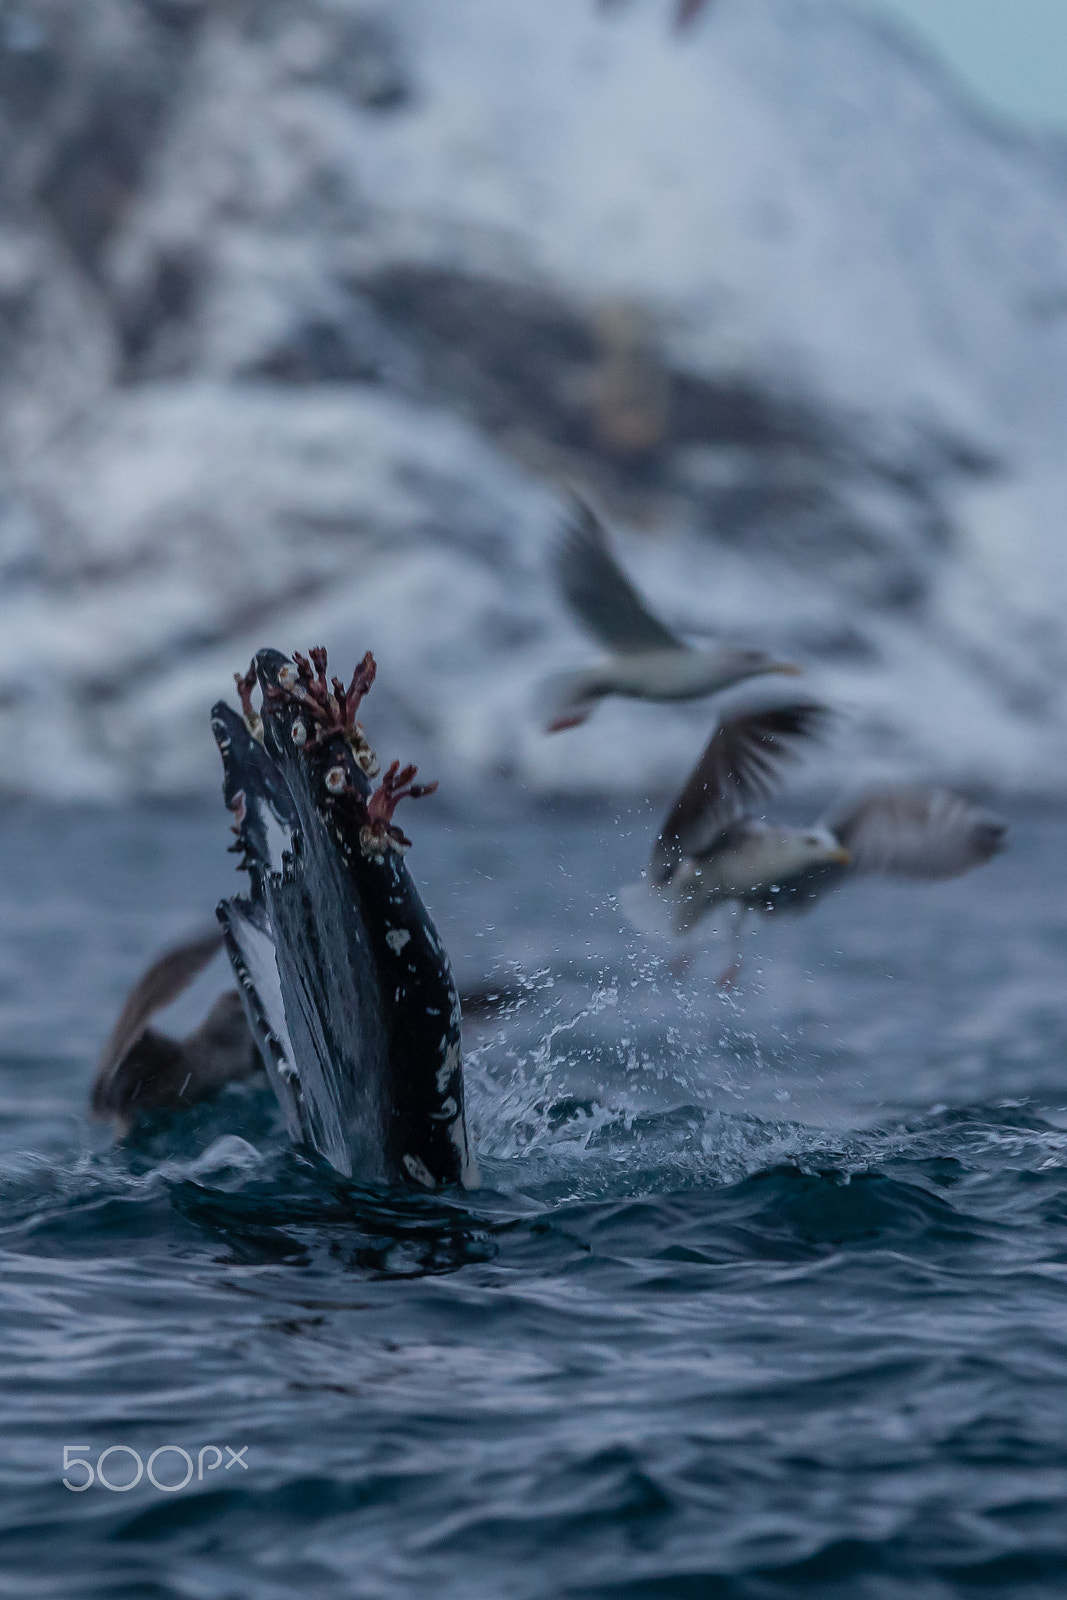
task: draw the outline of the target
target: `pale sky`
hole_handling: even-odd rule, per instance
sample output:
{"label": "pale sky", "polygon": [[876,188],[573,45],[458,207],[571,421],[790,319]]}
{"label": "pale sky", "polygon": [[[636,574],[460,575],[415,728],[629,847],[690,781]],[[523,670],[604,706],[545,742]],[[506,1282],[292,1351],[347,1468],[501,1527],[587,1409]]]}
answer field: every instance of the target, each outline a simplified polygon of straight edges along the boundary
{"label": "pale sky", "polygon": [[1067,0],[852,0],[856,6],[897,19],[944,60],[980,103],[1037,127],[1067,132]]}

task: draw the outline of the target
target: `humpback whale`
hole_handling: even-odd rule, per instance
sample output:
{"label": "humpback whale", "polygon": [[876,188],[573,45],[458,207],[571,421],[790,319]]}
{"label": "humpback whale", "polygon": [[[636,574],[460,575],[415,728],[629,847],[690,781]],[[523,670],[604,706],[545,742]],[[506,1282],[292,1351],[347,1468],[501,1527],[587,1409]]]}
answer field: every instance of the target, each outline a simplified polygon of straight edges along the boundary
{"label": "humpback whale", "polygon": [[416,784],[416,769],[394,762],[374,786],[378,765],[355,714],[375,677],[374,659],[365,655],[347,687],[328,676],[325,650],[290,657],[264,648],[238,683],[241,713],[221,701],[212,709],[212,728],[224,766],[224,797],[233,819],[234,849],[249,878],[249,892],[226,899],[216,908],[245,1014],[294,1143],[312,1149],[343,1175],[426,1186],[479,1181],[465,1123],[459,1000],[445,949],[405,864],[408,839],[393,819],[399,801],[432,793],[437,784]]}

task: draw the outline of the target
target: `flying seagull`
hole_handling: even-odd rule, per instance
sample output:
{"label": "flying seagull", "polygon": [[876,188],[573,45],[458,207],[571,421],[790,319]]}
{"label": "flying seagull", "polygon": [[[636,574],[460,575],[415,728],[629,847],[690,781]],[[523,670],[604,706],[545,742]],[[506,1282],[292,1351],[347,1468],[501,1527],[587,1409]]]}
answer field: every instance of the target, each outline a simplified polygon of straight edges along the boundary
{"label": "flying seagull", "polygon": [[1004,847],[1007,829],[1001,820],[941,787],[889,786],[876,787],[823,820],[801,829],[756,819],[751,809],[777,788],[781,768],[825,730],[832,716],[827,707],[812,701],[794,701],[740,711],[721,721],[673,805],[655,841],[644,881],[623,891],[622,905],[637,923],[648,922],[648,896],[659,901],[674,935],[689,936],[716,905],[736,907],[734,959],[719,981],[726,987],[735,982],[741,965],[737,942],[746,912],[806,911],[848,876],[876,873],[912,879],[952,879],[991,858]]}
{"label": "flying seagull", "polygon": [[753,676],[770,673],[799,674],[802,669],[792,663],[777,661],[762,651],[721,645],[706,650],[689,647],[651,611],[613,556],[602,523],[577,496],[554,555],[555,576],[562,595],[579,621],[611,654],[594,666],[556,676],[549,683],[550,712],[545,731],[554,732],[584,723],[601,699],[612,695],[655,701],[689,700],[707,697]]}

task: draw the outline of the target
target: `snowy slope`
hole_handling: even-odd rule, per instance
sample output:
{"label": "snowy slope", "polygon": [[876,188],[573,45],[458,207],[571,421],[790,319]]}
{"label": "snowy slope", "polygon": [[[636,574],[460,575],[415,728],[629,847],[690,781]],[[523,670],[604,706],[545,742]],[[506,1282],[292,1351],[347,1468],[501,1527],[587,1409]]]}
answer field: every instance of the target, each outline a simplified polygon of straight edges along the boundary
{"label": "snowy slope", "polygon": [[[680,32],[662,0],[599,7],[590,0],[335,0],[305,7],[175,7],[165,26],[132,0],[103,0],[91,26],[71,0],[39,0],[18,48],[81,86],[82,125],[48,96],[15,110],[0,97],[14,160],[0,243],[0,301],[11,313],[0,375],[6,413],[0,432],[0,715],[8,793],[198,792],[217,781],[204,711],[257,644],[329,644],[340,664],[371,646],[383,668],[367,720],[383,754],[412,754],[456,786],[501,775],[539,790],[667,788],[705,737],[710,710],[607,707],[583,730],[548,740],[538,730],[538,685],[544,673],[593,655],[554,597],[545,562],[566,483],[583,485],[609,513],[624,557],[671,621],[794,652],[849,714],[832,761],[838,772],[934,772],[972,783],[1058,791],[1067,783],[1063,419],[1067,414],[1067,172],[1054,150],[983,122],[923,58],[837,0],[719,0]],[[86,215],[62,199],[63,152],[91,145],[118,59],[131,106],[121,202]]]}

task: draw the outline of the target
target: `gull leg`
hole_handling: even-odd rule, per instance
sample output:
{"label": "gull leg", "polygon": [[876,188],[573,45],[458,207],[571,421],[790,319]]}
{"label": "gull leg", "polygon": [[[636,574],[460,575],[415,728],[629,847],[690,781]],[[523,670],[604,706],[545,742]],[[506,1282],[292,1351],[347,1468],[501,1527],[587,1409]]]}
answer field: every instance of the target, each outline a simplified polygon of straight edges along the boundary
{"label": "gull leg", "polygon": [[731,929],[733,953],[732,960],[717,980],[717,988],[728,993],[737,985],[740,975],[743,958],[741,939],[747,915],[747,908],[742,906],[733,911]]}

